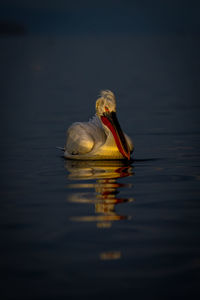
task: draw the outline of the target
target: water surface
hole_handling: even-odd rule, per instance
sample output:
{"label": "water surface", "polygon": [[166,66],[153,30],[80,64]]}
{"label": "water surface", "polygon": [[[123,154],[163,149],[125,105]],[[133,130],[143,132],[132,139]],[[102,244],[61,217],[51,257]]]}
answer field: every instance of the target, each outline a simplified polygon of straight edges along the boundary
{"label": "water surface", "polygon": [[[17,37],[1,38],[1,95],[1,200],[0,221],[1,243],[1,275],[3,299],[77,299],[84,297],[95,299],[107,298],[162,299],[174,299],[199,293],[200,249],[200,220],[199,123],[199,81],[200,75],[199,36],[140,36],[74,37]],[[116,162],[80,162],[66,161],[55,147],[64,145],[66,128],[74,121],[87,121],[94,113],[95,101],[100,89],[111,89],[116,93],[118,108],[118,117],[123,129],[134,140],[135,150],[132,164]]]}

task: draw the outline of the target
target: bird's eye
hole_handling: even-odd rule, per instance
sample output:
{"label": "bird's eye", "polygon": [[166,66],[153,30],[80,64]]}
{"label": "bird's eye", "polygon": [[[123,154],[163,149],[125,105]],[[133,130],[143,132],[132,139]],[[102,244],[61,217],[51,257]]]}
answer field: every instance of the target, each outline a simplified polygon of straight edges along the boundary
{"label": "bird's eye", "polygon": [[107,106],[103,107],[105,108],[105,111],[109,112],[109,110]]}

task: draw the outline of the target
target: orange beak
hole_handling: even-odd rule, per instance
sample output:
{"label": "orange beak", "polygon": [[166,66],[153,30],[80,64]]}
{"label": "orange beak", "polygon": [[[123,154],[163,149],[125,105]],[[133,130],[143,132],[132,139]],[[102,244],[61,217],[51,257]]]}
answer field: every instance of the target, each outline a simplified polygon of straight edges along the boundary
{"label": "orange beak", "polygon": [[129,160],[130,160],[130,150],[123,132],[118,121],[117,117],[115,112],[105,112],[101,118],[102,121],[104,125],[106,125],[112,133],[115,140],[115,142],[118,148],[120,153],[126,158]]}

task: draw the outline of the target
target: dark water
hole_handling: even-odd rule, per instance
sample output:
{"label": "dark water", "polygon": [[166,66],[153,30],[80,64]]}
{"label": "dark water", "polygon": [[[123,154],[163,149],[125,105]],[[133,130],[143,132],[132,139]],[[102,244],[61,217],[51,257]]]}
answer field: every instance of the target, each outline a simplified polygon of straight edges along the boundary
{"label": "dark water", "polygon": [[[78,299],[84,297],[92,299],[112,299],[116,298],[131,299],[168,299],[190,297],[199,293],[200,263],[200,129],[199,125],[200,103],[200,41],[198,36],[144,36],[78,37],[63,38],[9,37],[0,39],[1,91],[1,151],[1,178],[0,227],[1,287],[2,299]],[[125,132],[131,136],[135,145],[134,161],[129,165],[115,162],[79,163],[64,160],[55,146],[64,146],[66,129],[73,121],[85,121],[94,114],[95,101],[101,88],[115,91],[118,102],[118,117]]]}

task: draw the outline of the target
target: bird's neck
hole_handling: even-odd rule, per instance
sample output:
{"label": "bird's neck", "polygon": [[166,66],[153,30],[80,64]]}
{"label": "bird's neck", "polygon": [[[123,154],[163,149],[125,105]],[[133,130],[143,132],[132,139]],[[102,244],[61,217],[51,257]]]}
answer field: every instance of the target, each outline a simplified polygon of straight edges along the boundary
{"label": "bird's neck", "polygon": [[96,113],[89,121],[90,123],[98,127],[103,128],[102,123],[100,119]]}
{"label": "bird's neck", "polygon": [[112,145],[112,146],[116,145],[115,140],[112,133],[111,132],[108,128],[108,127],[103,124],[100,118],[96,113],[91,120],[90,118],[90,123],[102,129],[104,132],[107,138],[106,139],[106,144],[108,145]]}

